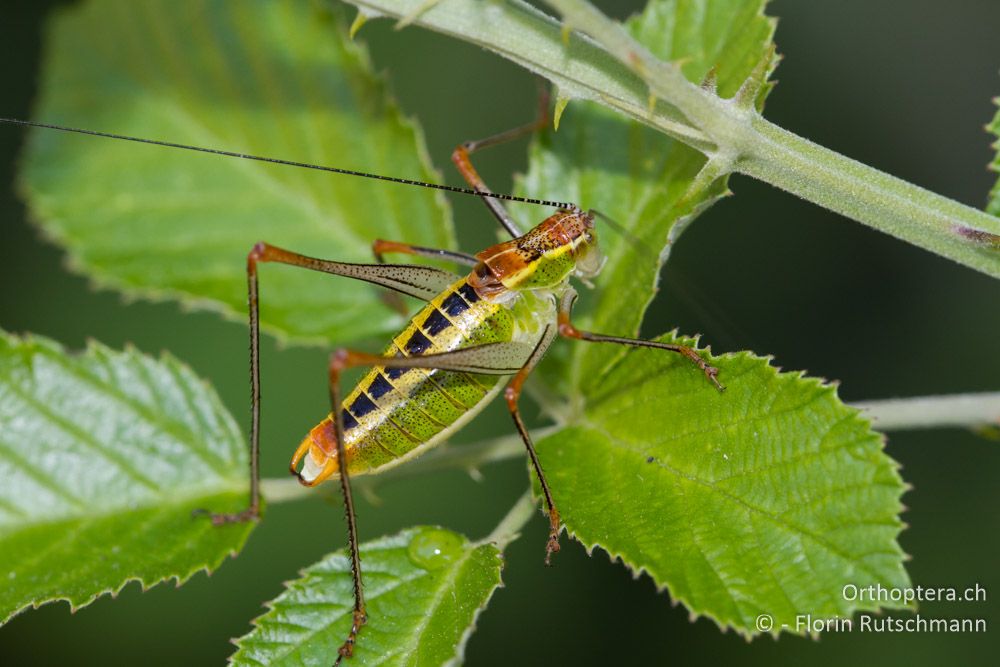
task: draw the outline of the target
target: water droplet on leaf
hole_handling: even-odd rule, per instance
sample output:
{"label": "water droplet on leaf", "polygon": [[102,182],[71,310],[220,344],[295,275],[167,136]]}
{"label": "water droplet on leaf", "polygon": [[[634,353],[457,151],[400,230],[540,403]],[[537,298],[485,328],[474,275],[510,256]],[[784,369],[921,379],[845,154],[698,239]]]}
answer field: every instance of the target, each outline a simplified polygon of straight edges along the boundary
{"label": "water droplet on leaf", "polygon": [[458,558],[463,548],[463,538],[455,533],[441,529],[428,528],[422,530],[413,537],[408,548],[408,555],[413,562],[420,567],[429,570],[438,569],[444,567]]}

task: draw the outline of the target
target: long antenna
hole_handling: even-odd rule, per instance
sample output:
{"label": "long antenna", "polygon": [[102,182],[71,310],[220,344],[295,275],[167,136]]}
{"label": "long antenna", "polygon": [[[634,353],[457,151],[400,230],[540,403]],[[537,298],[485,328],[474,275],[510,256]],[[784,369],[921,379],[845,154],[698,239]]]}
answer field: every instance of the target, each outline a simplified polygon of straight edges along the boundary
{"label": "long antenna", "polygon": [[339,174],[361,177],[401,184],[423,187],[467,195],[553,207],[563,209],[575,209],[575,205],[571,203],[521,197],[509,194],[476,191],[472,189],[375,174],[336,167],[326,166],[223,150],[208,148],[105,132],[18,119],[0,117],[0,122],[16,125],[41,128],[139,143],[257,161],[280,165],[304,168]]}
{"label": "long antenna", "polygon": [[626,229],[623,225],[607,215],[595,209],[590,209],[589,212],[607,224],[609,228],[621,235],[625,241],[641,254],[654,261],[658,261],[658,254],[641,241],[637,236]]}

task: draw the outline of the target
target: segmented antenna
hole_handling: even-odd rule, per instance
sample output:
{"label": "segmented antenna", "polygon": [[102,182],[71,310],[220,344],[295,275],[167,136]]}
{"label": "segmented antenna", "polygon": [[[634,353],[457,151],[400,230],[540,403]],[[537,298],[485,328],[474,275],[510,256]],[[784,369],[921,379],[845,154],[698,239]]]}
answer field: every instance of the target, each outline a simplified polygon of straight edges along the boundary
{"label": "segmented antenna", "polygon": [[510,194],[487,192],[461,187],[431,183],[410,179],[381,175],[341,168],[313,164],[224,150],[189,145],[92,130],[18,119],[0,117],[0,122],[23,126],[41,128],[139,143],[257,161],[280,165],[297,167],[345,175],[355,176],[401,184],[428,188],[466,195],[566,209],[577,209],[575,205],[571,203],[515,196]]}

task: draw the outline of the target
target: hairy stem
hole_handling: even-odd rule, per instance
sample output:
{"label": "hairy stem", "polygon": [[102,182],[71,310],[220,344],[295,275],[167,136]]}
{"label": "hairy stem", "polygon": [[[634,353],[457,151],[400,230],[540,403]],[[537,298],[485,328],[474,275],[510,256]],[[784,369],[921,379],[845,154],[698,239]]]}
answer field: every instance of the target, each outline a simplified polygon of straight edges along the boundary
{"label": "hairy stem", "polygon": [[676,106],[692,126],[700,130],[715,146],[714,152],[734,156],[734,171],[752,176],[867,225],[991,275],[1000,278],[1000,222],[993,216],[933,193],[820,146],[772,124],[759,115],[751,104],[762,81],[747,81],[753,93],[727,101],[685,79],[678,66],[658,60],[620,26],[584,0],[546,0],[564,16],[569,25],[590,35],[644,80],[656,96]]}
{"label": "hairy stem", "polygon": [[1000,392],[988,392],[895,399],[888,399],[855,403],[854,406],[864,411],[865,415],[873,421],[876,429],[889,431],[922,429],[938,427],[975,427],[989,424],[1000,425]]}
{"label": "hairy stem", "polygon": [[[442,0],[429,8],[423,0],[348,0],[368,14],[392,16],[487,48],[554,82],[560,97],[592,100],[657,129],[711,156],[723,156],[734,171],[754,177],[860,222],[995,277],[1000,277],[1000,219],[933,193],[828,150],[768,122],[752,107],[753,94],[762,81],[748,81],[750,92],[727,100],[686,80],[676,65],[658,60],[621,27],[583,0],[547,0],[562,14],[568,26],[591,36],[589,40],[577,34],[564,41],[561,23],[518,0],[483,2],[479,0]],[[659,100],[650,106],[650,95]]]}

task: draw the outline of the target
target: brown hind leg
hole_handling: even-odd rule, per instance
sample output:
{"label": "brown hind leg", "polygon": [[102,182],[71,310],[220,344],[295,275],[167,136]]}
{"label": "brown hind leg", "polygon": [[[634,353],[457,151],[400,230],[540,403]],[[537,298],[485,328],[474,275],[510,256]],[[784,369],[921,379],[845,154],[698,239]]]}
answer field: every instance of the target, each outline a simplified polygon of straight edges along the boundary
{"label": "brown hind leg", "polygon": [[528,452],[531,462],[539,481],[545,501],[550,524],[549,536],[546,546],[545,564],[550,566],[552,555],[560,550],[559,537],[561,530],[561,519],[529,433],[520,415],[518,404],[523,383],[530,373],[531,368],[527,366],[514,377],[505,390],[505,396],[508,408],[516,427]]}
{"label": "brown hind leg", "polygon": [[[429,368],[454,371],[509,375],[514,373],[527,375],[527,370],[533,367],[555,335],[555,326],[549,326],[541,340],[531,352],[524,368],[511,367],[509,361],[522,353],[516,343],[494,343],[441,353],[411,356],[386,357],[342,348],[337,350],[331,355],[328,368],[328,377],[331,412],[334,416],[337,463],[348,529],[348,542],[351,560],[354,600],[352,624],[346,639],[339,649],[335,665],[339,665],[344,658],[352,656],[361,629],[367,620],[363,591],[362,572],[358,538],[356,514],[347,462],[344,433],[344,413],[340,383],[343,371],[349,368],[378,366],[385,368]],[[540,476],[541,471],[529,440],[528,447]],[[554,510],[551,504],[551,496],[548,492],[550,512]],[[548,487],[542,476],[543,489]]]}
{"label": "brown hind leg", "polygon": [[[192,514],[208,514],[215,525],[256,520],[260,517],[261,506],[259,475],[260,390],[259,345],[259,314],[257,265],[262,262],[281,263],[367,282],[429,301],[455,280],[453,275],[429,267],[402,265],[371,265],[337,262],[310,257],[261,242],[254,245],[247,257],[247,274],[249,317],[251,403],[250,461],[251,482],[249,503],[246,509],[233,513],[214,513],[204,509],[195,510]],[[434,252],[430,249],[420,248],[421,251]]]}
{"label": "brown hind leg", "polygon": [[446,261],[468,266],[474,266],[480,261],[473,256],[465,253],[413,245],[406,243],[376,239],[372,245],[372,250],[377,262],[381,264],[385,262],[384,254],[389,253],[398,253],[424,257]]}
{"label": "brown hind leg", "polygon": [[330,404],[334,419],[337,457],[341,487],[348,530],[348,544],[351,558],[354,604],[351,628],[345,641],[340,647],[334,665],[339,665],[344,657],[352,657],[358,634],[367,620],[363,593],[360,556],[358,542],[356,517],[348,470],[344,437],[343,412],[341,406],[340,376],[342,371],[351,365],[347,363],[349,351],[339,350],[331,355],[328,371]]}

